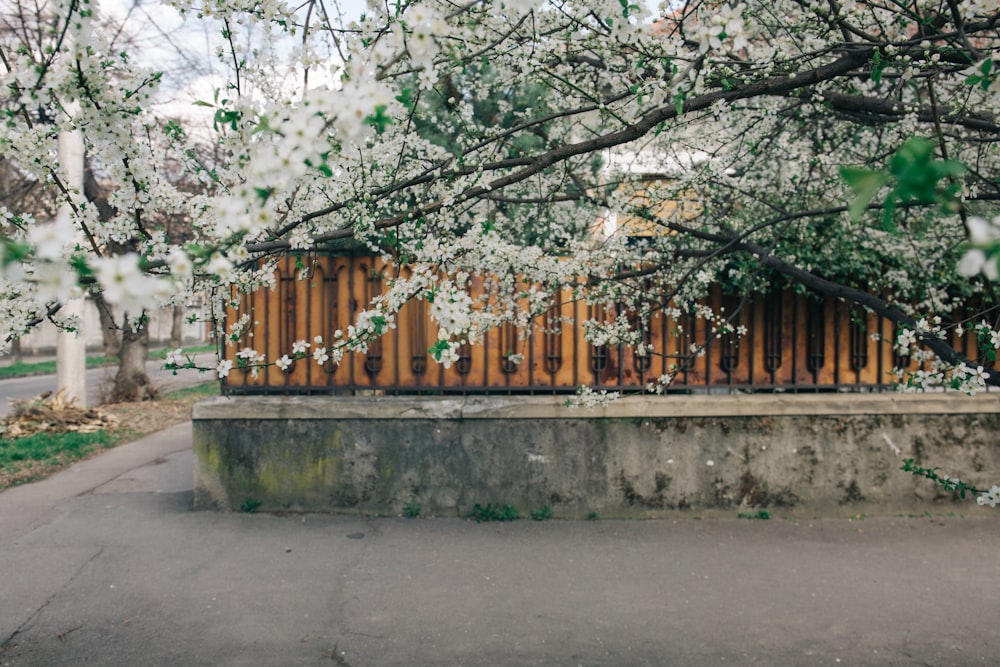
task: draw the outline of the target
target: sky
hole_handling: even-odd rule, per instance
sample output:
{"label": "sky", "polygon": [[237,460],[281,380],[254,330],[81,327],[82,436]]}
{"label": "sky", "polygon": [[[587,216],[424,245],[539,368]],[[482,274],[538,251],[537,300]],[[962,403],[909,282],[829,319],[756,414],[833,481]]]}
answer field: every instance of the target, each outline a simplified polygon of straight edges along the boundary
{"label": "sky", "polygon": [[[117,23],[122,23],[136,47],[134,51],[138,64],[151,70],[163,72],[163,80],[155,110],[166,117],[194,120],[207,127],[211,125],[212,110],[195,105],[194,101],[211,101],[217,89],[225,85],[229,70],[228,64],[221,63],[215,51],[222,42],[222,23],[213,19],[199,19],[194,11],[182,16],[177,10],[158,0],[99,0],[101,14]],[[325,0],[326,7],[334,15],[339,11],[346,23],[358,18],[367,9],[367,0]],[[312,69],[309,76],[311,86],[323,83],[334,83],[336,66],[323,71]],[[655,0],[643,0],[651,10]],[[195,0],[196,4],[212,0]]]}
{"label": "sky", "polygon": [[[138,65],[152,70],[164,72],[156,110],[166,116],[184,118],[211,117],[211,112],[192,104],[197,100],[212,100],[215,90],[223,84],[228,68],[220,63],[215,51],[222,42],[222,23],[213,19],[200,19],[192,12],[184,16],[174,8],[155,0],[101,0],[100,13],[106,18],[125,27],[124,31],[135,46],[132,51]],[[338,7],[346,22],[356,19],[366,10],[366,0],[328,0],[327,5],[332,13]],[[319,83],[318,73],[310,73],[310,82]]]}

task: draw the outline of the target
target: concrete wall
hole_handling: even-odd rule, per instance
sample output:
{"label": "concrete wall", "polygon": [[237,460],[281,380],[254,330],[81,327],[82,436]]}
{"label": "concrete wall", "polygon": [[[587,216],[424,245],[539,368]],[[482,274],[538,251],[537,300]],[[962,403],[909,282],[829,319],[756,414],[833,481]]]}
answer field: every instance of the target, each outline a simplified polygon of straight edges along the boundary
{"label": "concrete wall", "polygon": [[1000,396],[869,394],[775,395],[631,397],[594,410],[569,410],[558,397],[218,397],[195,405],[196,507],[238,510],[247,502],[264,511],[343,511],[396,514],[412,499],[421,505],[424,515],[464,516],[477,503],[512,504],[523,514],[547,504],[559,518],[655,517],[680,512],[693,515],[767,508],[775,515],[834,515],[935,511],[979,512],[974,500],[961,502],[929,483],[898,470],[904,457],[970,481],[988,485],[1000,479],[1000,449],[995,442],[1000,420]]}

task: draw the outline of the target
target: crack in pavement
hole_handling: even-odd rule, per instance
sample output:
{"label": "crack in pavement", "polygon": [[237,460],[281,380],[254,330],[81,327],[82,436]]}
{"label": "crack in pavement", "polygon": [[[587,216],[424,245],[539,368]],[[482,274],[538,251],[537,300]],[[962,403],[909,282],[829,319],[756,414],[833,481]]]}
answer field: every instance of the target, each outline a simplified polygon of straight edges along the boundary
{"label": "crack in pavement", "polygon": [[[353,601],[349,595],[349,587],[353,580],[353,574],[360,564],[365,561],[374,545],[374,541],[380,537],[382,531],[378,528],[376,519],[372,517],[367,517],[365,523],[365,533],[362,538],[364,544],[355,557],[345,562],[341,568],[340,579],[343,585],[338,588],[331,605],[333,618],[331,624],[333,631],[333,636],[343,639],[352,636],[372,636],[350,628],[349,617],[346,613],[346,607]],[[342,653],[347,653],[336,641],[334,648],[334,652],[339,660],[344,660]],[[347,534],[347,539],[356,539]]]}
{"label": "crack in pavement", "polygon": [[46,609],[56,597],[64,591],[76,581],[87,566],[88,566],[103,554],[105,550],[103,546],[99,546],[97,552],[80,565],[64,584],[55,591],[36,609],[6,638],[0,641],[0,651],[5,651],[13,646],[12,642],[17,635]]}

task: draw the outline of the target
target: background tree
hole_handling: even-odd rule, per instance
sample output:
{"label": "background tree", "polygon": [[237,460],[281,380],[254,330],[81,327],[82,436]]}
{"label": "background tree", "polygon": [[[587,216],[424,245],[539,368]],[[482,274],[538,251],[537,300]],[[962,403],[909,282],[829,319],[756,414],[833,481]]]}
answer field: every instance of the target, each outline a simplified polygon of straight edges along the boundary
{"label": "background tree", "polygon": [[[326,342],[333,362],[387,330],[403,302],[427,298],[440,330],[433,354],[447,363],[461,344],[506,321],[526,327],[557,293],[569,289],[585,300],[627,304],[656,293],[652,308],[682,307],[718,281],[737,291],[757,290],[777,280],[854,302],[891,319],[944,361],[920,382],[953,382],[965,390],[1000,377],[979,372],[945,344],[930,315],[946,318],[957,303],[981,302],[984,316],[993,318],[997,214],[1000,15],[993,0],[922,0],[908,4],[798,1],[692,2],[670,7],[652,24],[644,7],[622,1],[398,2],[375,7],[356,24],[343,26],[314,0],[296,9],[268,0],[250,7],[179,0],[173,5],[197,19],[219,22],[218,50],[231,75],[201,107],[210,111],[228,162],[209,168],[191,159],[184,163],[207,191],[191,197],[165,179],[150,92],[161,76],[140,71],[101,34],[90,5],[56,6],[46,48],[6,56],[8,126],[0,137],[3,155],[19,151],[41,178],[59,171],[42,145],[52,137],[28,122],[35,108],[52,108],[59,125],[81,126],[94,152],[103,155],[115,217],[105,222],[77,205],[81,240],[61,253],[84,283],[126,309],[196,287],[250,288],[273,281],[266,259],[286,251],[329,250],[349,239],[410,264],[341,338]],[[5,266],[25,258],[34,264],[26,287],[36,298],[44,271],[60,263],[25,231],[8,237]],[[621,234],[595,238],[591,224],[609,211],[646,220],[664,231],[639,244]],[[155,242],[150,220],[176,214],[190,217],[193,243]],[[642,335],[621,321],[613,327],[593,325],[603,340],[639,344]],[[489,275],[488,299],[471,302],[463,290],[470,274]],[[665,204],[694,196],[699,214],[692,217]],[[169,144],[186,156],[190,134],[172,132]],[[273,363],[251,348],[239,357],[249,365]],[[540,221],[545,233],[524,234],[527,220]],[[244,40],[236,26],[253,26],[254,41]],[[82,111],[71,119],[64,112],[72,99]],[[111,242],[125,244],[124,254],[107,251]],[[955,275],[958,260],[974,280]]]}
{"label": "background tree", "polygon": [[[189,239],[189,215],[175,207],[165,210],[156,205],[131,213],[132,221],[124,223],[119,205],[122,183],[115,181],[114,172],[128,169],[131,158],[126,154],[101,152],[102,144],[91,136],[85,161],[84,191],[77,193],[65,192],[56,165],[28,159],[11,141],[4,165],[9,177],[0,198],[11,211],[29,215],[29,221],[53,221],[60,200],[68,196],[85,222],[79,223],[91,250],[104,256],[120,256],[141,251],[145,255],[162,252],[167,233],[178,243]],[[105,354],[119,357],[119,366],[110,391],[111,400],[145,400],[156,394],[147,376],[148,336],[146,306],[154,305],[152,301],[131,313],[123,313],[108,302],[103,291],[95,288],[89,292],[99,314]],[[42,76],[53,64],[52,54],[62,44],[71,44],[73,28],[53,5],[24,3],[13,0],[6,6],[0,34],[0,51],[9,74],[15,75],[12,57],[33,65]],[[155,171],[179,191],[203,190],[169,148],[169,119],[153,119],[143,128],[148,148],[159,153]],[[50,142],[56,135],[59,116],[63,111],[58,100],[51,98],[33,108],[21,100],[20,116],[29,131],[36,131],[35,141]],[[140,43],[126,19],[112,20],[104,17],[92,26],[108,39],[107,49],[118,49],[119,64],[127,63],[130,51],[138,51]],[[112,60],[101,63],[104,85],[123,85],[123,72]],[[125,99],[145,97],[162,75],[148,73],[135,90],[125,92]],[[100,81],[87,82],[80,60],[74,75],[84,94],[93,97],[93,86],[100,85]],[[54,295],[43,289],[40,304],[59,324],[58,299],[46,300]],[[14,224],[10,236],[31,232],[27,225]],[[25,92],[13,77],[8,82],[10,93]],[[88,19],[94,14],[83,6],[75,8]],[[147,186],[133,179],[132,186],[141,193]],[[175,309],[181,313],[183,300],[175,296]],[[16,107],[8,107],[8,117],[17,115]],[[136,109],[129,109],[124,118],[137,115]],[[30,321],[41,320],[38,309]],[[186,55],[174,46],[175,57]],[[193,145],[187,151],[201,150],[201,146]],[[87,49],[88,55],[94,55],[92,43]],[[86,270],[81,278],[93,280]],[[88,244],[79,244],[74,249],[81,250]],[[79,119],[65,118],[71,125]],[[127,135],[135,127],[123,128]]]}

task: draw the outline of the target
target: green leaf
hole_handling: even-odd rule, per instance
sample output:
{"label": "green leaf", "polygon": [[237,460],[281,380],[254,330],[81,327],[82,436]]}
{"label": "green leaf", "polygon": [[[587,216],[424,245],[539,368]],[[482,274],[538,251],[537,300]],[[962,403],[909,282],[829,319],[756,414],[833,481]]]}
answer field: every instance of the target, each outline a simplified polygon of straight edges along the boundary
{"label": "green leaf", "polygon": [[80,278],[90,278],[95,276],[95,273],[87,263],[85,257],[81,254],[75,254],[71,256],[69,264]]}
{"label": "green leaf", "polygon": [[382,134],[386,129],[393,122],[391,117],[386,114],[387,109],[387,105],[378,105],[375,109],[374,113],[364,118],[363,123],[374,127],[377,134]]}
{"label": "green leaf", "polygon": [[406,109],[412,111],[414,107],[415,102],[412,89],[407,87],[403,89],[399,95],[395,99],[401,103]]}
{"label": "green leaf", "polygon": [[257,124],[252,133],[255,134],[262,132],[270,131],[269,120],[268,116],[264,115],[260,115],[258,119]]}
{"label": "green leaf", "polygon": [[888,181],[885,175],[879,172],[862,168],[848,167],[841,167],[840,172],[842,178],[851,188],[855,195],[855,199],[851,202],[848,212],[852,221],[857,223],[877,193]]}
{"label": "green leaf", "polygon": [[30,255],[31,249],[27,243],[15,241],[3,237],[0,241],[0,266],[6,266],[14,262],[19,262],[24,260]]}
{"label": "green leaf", "polygon": [[877,84],[879,84],[881,80],[884,67],[881,54],[880,52],[876,50],[871,58],[872,69],[870,77]]}
{"label": "green leaf", "polygon": [[440,361],[441,355],[445,350],[449,349],[450,345],[447,340],[438,340],[428,349],[428,353],[433,356],[436,360]]}
{"label": "green leaf", "polygon": [[173,140],[180,140],[185,134],[185,133],[181,125],[175,120],[170,120],[164,126],[163,130],[167,137]]}

